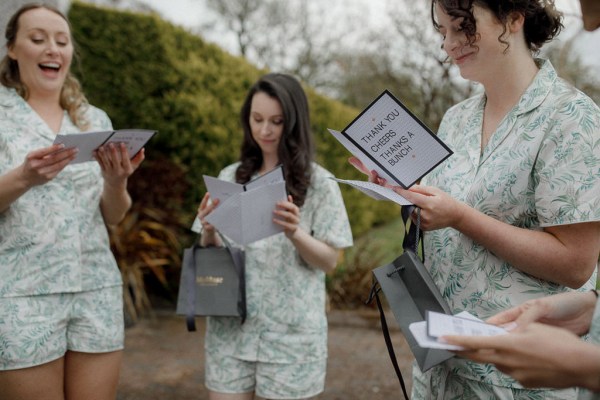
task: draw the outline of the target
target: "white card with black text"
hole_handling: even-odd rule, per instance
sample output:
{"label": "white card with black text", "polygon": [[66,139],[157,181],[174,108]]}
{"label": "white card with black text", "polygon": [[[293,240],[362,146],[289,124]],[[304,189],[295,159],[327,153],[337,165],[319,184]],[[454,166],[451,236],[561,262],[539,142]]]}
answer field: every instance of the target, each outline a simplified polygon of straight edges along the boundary
{"label": "white card with black text", "polygon": [[[353,121],[344,129],[341,133],[351,145],[341,142],[366,165],[388,180],[390,184],[397,184],[406,189],[414,184],[453,153],[436,135],[393,95],[387,89],[376,99]],[[362,154],[355,154],[358,150]],[[354,151],[350,150],[353,146]]]}

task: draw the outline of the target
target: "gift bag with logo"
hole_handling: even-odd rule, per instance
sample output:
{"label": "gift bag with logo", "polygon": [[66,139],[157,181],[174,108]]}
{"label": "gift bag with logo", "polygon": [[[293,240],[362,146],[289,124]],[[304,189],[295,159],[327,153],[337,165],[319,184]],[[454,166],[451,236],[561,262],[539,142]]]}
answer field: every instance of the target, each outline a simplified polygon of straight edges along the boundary
{"label": "gift bag with logo", "polygon": [[245,262],[243,250],[230,244],[227,240],[223,237],[224,247],[200,247],[198,239],[193,246],[184,250],[176,312],[178,314],[186,316],[188,331],[195,331],[195,316],[226,316],[239,317],[242,324],[246,318],[245,273]]}
{"label": "gift bag with logo", "polygon": [[442,362],[454,356],[454,354],[444,350],[420,348],[409,329],[411,323],[425,320],[425,314],[427,310],[451,314],[450,308],[442,296],[429,273],[418,256],[418,249],[420,233],[420,208],[403,206],[402,215],[406,227],[409,223],[410,215],[414,210],[417,215],[417,224],[411,223],[403,241],[404,253],[389,264],[384,265],[373,270],[373,284],[367,304],[371,302],[375,297],[379,311],[383,333],[390,357],[401,385],[405,398],[408,398],[404,382],[395,355],[379,294],[382,291],[397,322],[408,343],[420,369],[425,371]]}

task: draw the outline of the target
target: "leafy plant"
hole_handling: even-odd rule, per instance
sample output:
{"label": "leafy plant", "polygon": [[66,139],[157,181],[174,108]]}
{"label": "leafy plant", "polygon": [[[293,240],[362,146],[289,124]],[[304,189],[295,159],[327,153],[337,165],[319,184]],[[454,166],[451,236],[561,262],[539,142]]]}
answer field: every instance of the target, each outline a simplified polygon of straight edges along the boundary
{"label": "leafy plant", "polygon": [[368,295],[372,282],[372,277],[371,270],[379,266],[382,260],[382,256],[380,252],[381,247],[374,240],[363,240],[348,252],[349,258],[343,261],[328,281],[328,294],[331,307],[336,308],[357,308],[363,305]]}
{"label": "leafy plant", "polygon": [[364,302],[367,298],[372,284],[372,270],[393,260],[402,253],[402,241],[404,233],[404,228],[402,219],[398,218],[385,225],[373,229],[364,235],[355,240],[355,245],[351,248],[346,250],[345,257],[332,275],[328,276],[327,286],[330,304],[334,308],[355,308],[364,307]]}
{"label": "leafy plant", "polygon": [[135,322],[141,314],[151,312],[152,308],[145,286],[145,275],[150,272],[165,288],[169,289],[169,282],[167,278],[167,269],[175,268],[181,264],[180,253],[181,247],[174,230],[169,226],[167,213],[158,209],[145,207],[137,204],[126,216],[119,225],[110,229],[111,245],[120,268],[124,284],[124,305],[127,313]]}
{"label": "leafy plant", "polygon": [[[183,222],[178,219],[178,214],[173,211],[180,208],[188,186],[184,178],[185,174],[183,170],[173,163],[161,158],[154,161],[146,160],[135,174],[129,179],[129,188],[133,201],[133,206],[120,224],[110,229],[111,246],[120,268],[124,284],[124,304],[126,313],[134,322],[142,315],[152,313],[152,306],[146,284],[150,280],[162,287],[169,297],[174,298],[181,262],[182,244],[188,240],[190,235]],[[158,184],[155,182],[170,182],[170,185]]]}

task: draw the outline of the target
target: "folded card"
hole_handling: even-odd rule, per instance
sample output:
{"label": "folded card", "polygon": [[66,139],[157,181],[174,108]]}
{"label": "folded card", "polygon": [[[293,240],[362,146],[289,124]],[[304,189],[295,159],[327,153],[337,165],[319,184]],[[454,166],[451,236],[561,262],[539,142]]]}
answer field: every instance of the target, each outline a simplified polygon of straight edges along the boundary
{"label": "folded card", "polygon": [[330,178],[340,183],[347,184],[359,190],[377,200],[389,200],[394,202],[400,205],[411,205],[413,204],[390,188],[381,186],[371,182],[365,181],[350,180],[346,180],[335,178]]}
{"label": "folded card", "polygon": [[329,129],[329,132],[370,170],[375,170],[379,176],[385,179],[392,185],[398,185],[406,189],[414,184],[447,158],[453,153],[438,137],[403,104],[386,89],[354,120],[341,132]]}
{"label": "folded card", "polygon": [[440,340],[440,337],[454,335],[481,336],[491,336],[509,333],[506,329],[494,325],[488,324],[469,313],[464,311],[454,316],[432,311],[427,311],[426,316],[426,320],[414,323],[409,326],[410,330],[420,347],[453,350],[462,350],[463,348],[459,346],[448,344]]}
{"label": "folded card", "polygon": [[[286,200],[287,196],[282,167],[281,166],[245,184],[239,184],[204,175],[204,181],[212,199],[219,199],[219,205],[206,217],[206,221],[214,225],[217,230],[238,244],[243,245],[283,232],[283,228],[273,222],[273,212],[278,202]],[[198,231],[201,223],[196,219],[191,230]]]}
{"label": "folded card", "polygon": [[134,157],[141,149],[156,133],[156,131],[139,129],[123,129],[119,130],[90,132],[84,133],[75,133],[63,135],[57,135],[53,144],[62,144],[67,148],[71,148],[75,147],[79,150],[75,159],[69,163],[74,164],[90,161],[94,161],[93,153],[101,146],[111,143],[124,143],[127,147],[128,153],[130,158]]}

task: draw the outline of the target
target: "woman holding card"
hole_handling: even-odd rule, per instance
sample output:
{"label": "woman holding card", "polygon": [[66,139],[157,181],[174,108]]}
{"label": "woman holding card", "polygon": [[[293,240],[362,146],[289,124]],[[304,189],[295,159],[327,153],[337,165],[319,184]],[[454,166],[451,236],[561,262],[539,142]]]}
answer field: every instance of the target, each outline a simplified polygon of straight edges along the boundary
{"label": "woman holding card", "polygon": [[[561,30],[561,17],[551,1],[531,0],[508,1],[464,0],[432,0],[433,23],[442,36],[442,46],[451,62],[455,63],[463,78],[480,83],[484,92],[451,108],[441,122],[438,135],[455,153],[416,185],[407,190],[393,188],[402,196],[421,208],[421,223],[424,230],[425,264],[453,312],[467,311],[482,319],[530,299],[573,289],[588,290],[594,286],[600,243],[599,171],[600,163],[600,111],[593,101],[558,77],[549,61],[535,58],[534,53]],[[413,375],[413,398],[575,398],[575,390],[529,390],[490,365],[483,366],[460,358],[454,358],[424,373],[415,368]],[[372,172],[366,171],[374,182],[389,184]],[[356,159],[353,164],[365,170]]]}
{"label": "woman holding card", "polygon": [[[273,210],[273,222],[284,228],[284,233],[262,239],[245,246],[246,273],[247,318],[242,326],[239,318],[208,317],[205,342],[206,374],[205,383],[211,399],[252,399],[255,394],[270,399],[308,399],[322,392],[324,387],[327,353],[327,322],[325,312],[325,273],[335,269],[341,249],[352,245],[352,237],[341,193],[331,174],[314,162],[307,98],[299,82],[291,76],[282,74],[268,74],[259,79],[251,88],[241,109],[241,121],[244,133],[240,161],[223,169],[218,178],[243,184],[274,169],[281,163],[289,197]],[[206,193],[199,207],[198,218],[202,225],[201,245],[220,245],[221,241],[214,227],[204,219],[220,202]]]}
{"label": "woman holding card", "polygon": [[54,8],[36,4],[22,6],[10,19],[6,29],[7,53],[0,65],[0,317],[0,391],[2,399],[115,399],[124,338],[121,276],[111,251],[105,224],[118,224],[132,203],[126,189],[127,179],[144,159],[142,151],[131,162],[124,147],[101,148],[96,155],[97,162],[68,165],[77,151],[52,144],[57,134],[74,134],[87,130],[112,130],[111,122],[103,111],[89,105],[70,71],[74,50],[69,23],[64,15]]}
{"label": "woman holding card", "polygon": [[[478,362],[495,364],[499,370],[510,375],[526,387],[580,387],[577,400],[600,399],[600,300],[596,289],[589,292],[570,292],[528,301],[521,305],[500,313],[490,318],[486,322],[498,325],[513,327],[510,335],[491,337],[454,336],[445,338],[448,343],[459,345],[466,348],[460,355]],[[600,4],[595,0],[581,0],[582,17],[585,30],[591,31],[600,28]],[[579,336],[588,333],[590,338],[589,342],[582,340]]]}
{"label": "woman holding card", "polygon": [[[500,370],[512,376],[526,387],[581,387],[589,390],[580,389],[578,399],[600,399],[600,302],[597,291],[588,292],[568,292],[529,301],[519,306],[503,312],[489,319],[487,323],[513,327],[509,334],[490,337],[462,336],[446,336],[446,342],[464,347],[464,351],[458,352],[461,356],[478,362],[493,363]],[[591,342],[584,341],[578,336],[590,333]]]}

